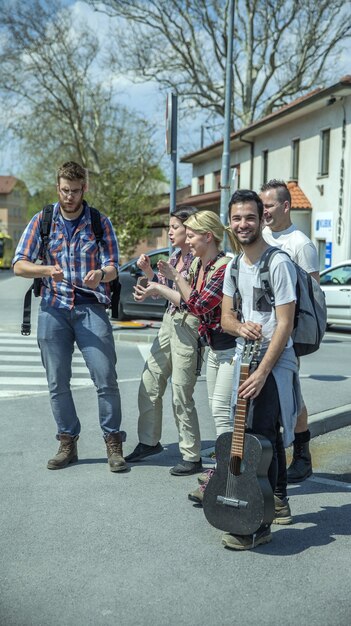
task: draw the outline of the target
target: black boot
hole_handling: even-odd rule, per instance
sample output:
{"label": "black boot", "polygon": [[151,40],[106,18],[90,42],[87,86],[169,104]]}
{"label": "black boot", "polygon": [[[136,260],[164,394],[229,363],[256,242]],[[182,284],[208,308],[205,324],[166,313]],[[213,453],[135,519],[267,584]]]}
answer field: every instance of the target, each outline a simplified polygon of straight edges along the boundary
{"label": "black boot", "polygon": [[309,447],[310,433],[307,431],[303,433],[297,433],[293,445],[293,458],[287,472],[288,483],[298,483],[303,481],[312,475],[312,462]]}

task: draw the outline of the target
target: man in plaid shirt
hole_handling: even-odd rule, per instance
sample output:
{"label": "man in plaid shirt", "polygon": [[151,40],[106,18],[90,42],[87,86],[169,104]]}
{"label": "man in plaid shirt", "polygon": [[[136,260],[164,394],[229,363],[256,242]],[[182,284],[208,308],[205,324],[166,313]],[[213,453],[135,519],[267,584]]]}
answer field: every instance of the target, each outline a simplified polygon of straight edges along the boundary
{"label": "man in plaid shirt", "polygon": [[[112,329],[105,309],[110,303],[108,282],[116,278],[118,271],[118,243],[110,220],[101,214],[102,238],[98,245],[93,229],[90,209],[83,197],[87,187],[86,170],[77,163],[67,162],[60,167],[57,174],[58,201],[54,206],[48,244],[43,254],[41,231],[43,210],[36,214],[26,228],[17,247],[13,261],[14,273],[25,278],[42,278],[42,283],[37,338],[47,376],[52,412],[57,425],[57,439],[61,442],[57,455],[48,461],[47,469],[61,469],[78,460],[77,443],[81,427],[74,404],[70,387],[72,358],[75,341],[82,354],[97,390],[100,424],[106,444],[109,467],[112,472],[127,470],[127,465],[123,457],[122,444],[127,434],[120,430],[121,418],[121,404],[116,372],[116,356]],[[43,264],[35,263],[40,258]]]}

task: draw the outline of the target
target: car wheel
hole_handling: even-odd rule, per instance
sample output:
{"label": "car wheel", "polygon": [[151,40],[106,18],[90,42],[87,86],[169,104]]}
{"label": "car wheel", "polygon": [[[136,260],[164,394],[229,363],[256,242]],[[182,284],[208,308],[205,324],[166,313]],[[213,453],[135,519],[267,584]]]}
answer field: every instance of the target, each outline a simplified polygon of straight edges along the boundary
{"label": "car wheel", "polygon": [[118,307],[118,311],[117,315],[114,319],[121,321],[129,319],[129,318],[124,312],[123,306],[121,301],[120,300]]}

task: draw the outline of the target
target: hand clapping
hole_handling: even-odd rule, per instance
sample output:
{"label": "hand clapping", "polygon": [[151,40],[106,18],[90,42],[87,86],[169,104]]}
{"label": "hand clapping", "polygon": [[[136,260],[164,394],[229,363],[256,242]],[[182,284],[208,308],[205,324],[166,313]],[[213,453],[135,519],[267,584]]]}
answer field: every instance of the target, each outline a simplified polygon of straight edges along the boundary
{"label": "hand clapping", "polygon": [[159,260],[157,264],[158,269],[161,275],[165,277],[167,279],[174,280],[175,276],[176,276],[177,272],[173,266],[168,262],[161,260]]}

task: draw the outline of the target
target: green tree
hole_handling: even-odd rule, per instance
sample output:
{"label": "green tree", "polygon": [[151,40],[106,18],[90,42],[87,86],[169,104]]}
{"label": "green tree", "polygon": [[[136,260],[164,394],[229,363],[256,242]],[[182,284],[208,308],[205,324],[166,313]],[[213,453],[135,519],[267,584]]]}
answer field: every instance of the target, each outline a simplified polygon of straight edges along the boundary
{"label": "green tree", "polygon": [[[0,64],[0,86],[2,98],[11,114],[8,119],[7,131],[16,137],[21,149],[22,175],[30,188],[40,190],[54,189],[56,168],[65,160],[77,160],[89,171],[91,202],[111,217],[120,239],[122,254],[128,254],[145,234],[149,223],[148,214],[156,199],[155,181],[163,178],[155,156],[156,152],[153,140],[153,129],[144,120],[117,104],[112,81],[106,67],[99,65],[100,48],[98,38],[76,16],[73,22],[70,7],[64,8],[59,0],[48,3],[43,0],[35,0],[31,3],[12,3],[3,13],[0,28],[1,41]],[[43,192],[36,199],[42,200]]]}

